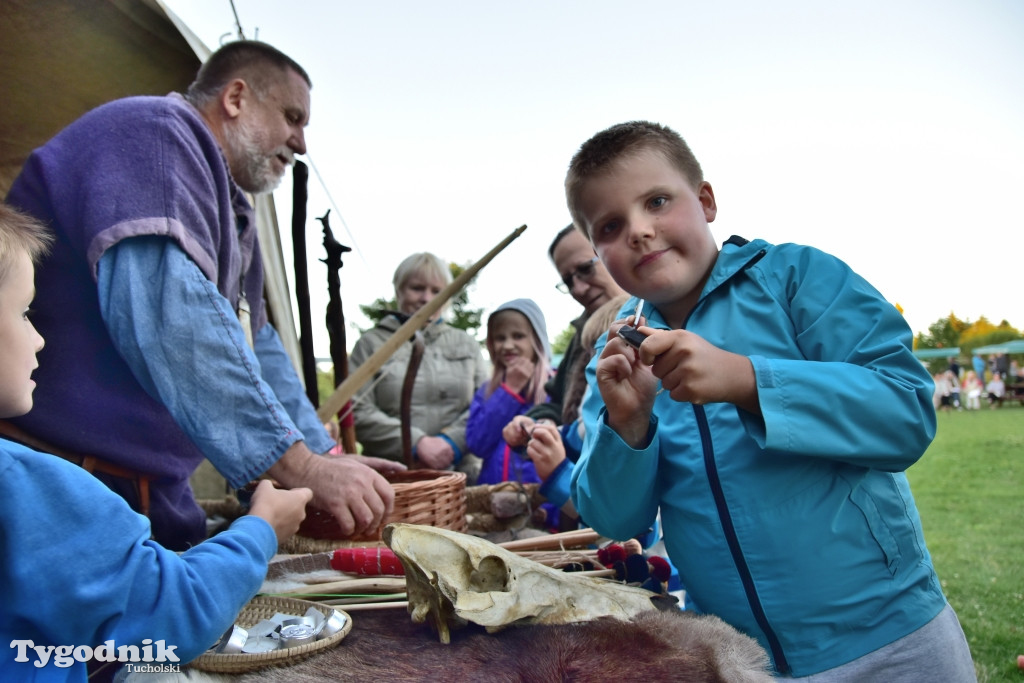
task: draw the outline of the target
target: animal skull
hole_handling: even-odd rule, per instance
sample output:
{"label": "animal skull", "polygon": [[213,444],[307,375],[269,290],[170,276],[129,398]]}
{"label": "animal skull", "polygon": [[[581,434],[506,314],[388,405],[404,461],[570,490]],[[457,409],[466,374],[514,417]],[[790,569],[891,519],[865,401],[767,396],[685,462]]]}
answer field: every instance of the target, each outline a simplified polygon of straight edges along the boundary
{"label": "animal skull", "polygon": [[561,624],[587,621],[606,616],[627,620],[640,613],[656,609],[649,591],[612,582],[560,571],[521,557],[490,542],[473,536],[430,526],[393,523],[384,528],[382,539],[398,556],[405,570],[409,607],[413,622],[422,623],[429,617],[443,643],[450,643],[449,625],[462,626],[468,621],[484,626],[491,633],[511,624]]}

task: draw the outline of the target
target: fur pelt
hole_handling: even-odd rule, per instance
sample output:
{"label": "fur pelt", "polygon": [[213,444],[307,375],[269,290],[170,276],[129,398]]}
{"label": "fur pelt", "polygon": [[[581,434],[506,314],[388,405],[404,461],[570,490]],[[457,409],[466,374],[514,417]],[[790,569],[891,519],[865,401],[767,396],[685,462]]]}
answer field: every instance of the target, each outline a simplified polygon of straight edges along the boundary
{"label": "fur pelt", "polygon": [[606,618],[582,624],[512,628],[491,635],[473,625],[453,633],[451,645],[440,644],[426,625],[413,624],[404,610],[353,612],[353,630],[339,646],[288,667],[272,668],[226,678],[236,683],[301,683],[317,681],[384,681],[406,682],[430,680],[536,683],[555,681],[652,680],[703,683],[770,683],[768,656],[755,640],[743,635],[714,616],[696,616],[680,611],[643,613],[629,623]]}

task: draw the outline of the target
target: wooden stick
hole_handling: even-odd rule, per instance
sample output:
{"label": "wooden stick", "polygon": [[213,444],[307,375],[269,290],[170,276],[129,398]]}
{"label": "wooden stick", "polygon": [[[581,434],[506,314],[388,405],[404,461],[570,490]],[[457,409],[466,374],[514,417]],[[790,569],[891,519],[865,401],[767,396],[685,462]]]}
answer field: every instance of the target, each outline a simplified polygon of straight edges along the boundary
{"label": "wooden stick", "polygon": [[482,258],[462,272],[458,277],[407,321],[373,354],[342,383],[317,411],[321,421],[326,421],[339,411],[355,394],[384,364],[416,331],[422,328],[429,318],[466,285],[472,277],[524,231],[527,226],[523,225],[515,230]]}
{"label": "wooden stick", "polygon": [[346,612],[379,609],[388,609],[403,608],[408,609],[408,601],[403,601],[399,602],[381,602],[343,605],[339,605]]}
{"label": "wooden stick", "polygon": [[368,594],[367,597],[339,597],[326,594],[322,595],[318,601],[333,605],[356,604],[361,604],[379,602],[386,602],[407,601],[408,598],[407,593],[401,593],[372,595]]}
{"label": "wooden stick", "polygon": [[547,550],[589,545],[597,541],[602,536],[591,529],[577,530],[517,540],[499,544],[503,548],[510,551],[531,550]]}
{"label": "wooden stick", "polygon": [[337,593],[366,593],[370,592],[387,593],[404,592],[406,588],[405,577],[378,577],[370,579],[352,579],[320,583],[306,583],[299,586],[275,592],[279,594]]}

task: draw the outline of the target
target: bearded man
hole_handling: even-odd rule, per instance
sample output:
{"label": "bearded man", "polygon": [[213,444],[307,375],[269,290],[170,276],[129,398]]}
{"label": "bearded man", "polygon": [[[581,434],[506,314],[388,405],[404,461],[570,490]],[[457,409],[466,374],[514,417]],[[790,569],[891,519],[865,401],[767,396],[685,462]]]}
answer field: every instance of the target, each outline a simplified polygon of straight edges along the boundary
{"label": "bearded man", "polygon": [[311,487],[315,504],[333,512],[344,532],[357,533],[375,529],[393,506],[393,489],[373,467],[391,468],[395,465],[352,456],[320,457],[334,446],[310,403],[267,315],[263,294],[263,270],[253,210],[244,192],[265,194],[277,186],[295,155],[305,153],[304,129],[310,116],[310,77],[295,61],[264,42],[239,41],[226,44],[209,58],[184,96],[130,97],[103,105],[82,116],[30,156],[6,200],[49,225],[58,236],[52,255],[38,268],[34,323],[48,343],[39,358],[34,410],[8,428],[84,465],[137,509],[150,515],[155,539],[171,549],[183,549],[205,538],[205,515],[193,498],[188,478],[205,457],[237,488],[265,473],[287,487]]}

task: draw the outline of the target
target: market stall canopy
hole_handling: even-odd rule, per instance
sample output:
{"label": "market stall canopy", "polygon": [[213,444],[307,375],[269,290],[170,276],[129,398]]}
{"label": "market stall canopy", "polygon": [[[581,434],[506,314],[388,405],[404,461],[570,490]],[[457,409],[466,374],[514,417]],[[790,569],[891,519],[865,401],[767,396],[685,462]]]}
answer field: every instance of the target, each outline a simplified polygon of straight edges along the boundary
{"label": "market stall canopy", "polygon": [[[3,0],[0,4],[0,81],[3,85],[3,105],[0,114],[0,197],[4,197],[30,152],[85,112],[112,99],[133,95],[161,95],[186,89],[210,51],[160,0]],[[265,265],[269,312],[296,367],[300,367],[299,350],[272,195],[263,195],[254,202]]]}
{"label": "market stall canopy", "polygon": [[953,348],[933,348],[917,349],[913,352],[916,357],[920,359],[929,359],[943,357],[955,357],[959,355],[960,350],[957,346]]}
{"label": "market stall canopy", "polygon": [[1024,339],[1019,339],[981,347],[974,349],[974,353],[981,355],[997,354],[1002,353],[1011,354],[1024,353]]}

